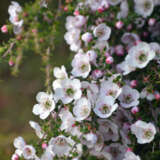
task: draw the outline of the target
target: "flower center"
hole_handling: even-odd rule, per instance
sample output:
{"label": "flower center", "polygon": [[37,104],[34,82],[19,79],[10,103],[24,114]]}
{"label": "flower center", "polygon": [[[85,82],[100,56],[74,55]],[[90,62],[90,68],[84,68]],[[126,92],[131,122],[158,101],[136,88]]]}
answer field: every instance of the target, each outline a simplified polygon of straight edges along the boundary
{"label": "flower center", "polygon": [[64,138],[60,138],[58,137],[55,142],[56,145],[63,146],[67,144],[66,140]]}
{"label": "flower center", "polygon": [[143,52],[141,52],[138,58],[141,62],[145,62],[147,59],[147,57],[145,53]]}
{"label": "flower center", "polygon": [[129,93],[128,95],[124,95],[124,97],[123,102],[127,104],[130,104],[133,100],[131,95]]}
{"label": "flower center", "polygon": [[144,133],[144,137],[148,139],[152,137],[153,134],[151,130],[149,129],[147,130],[145,130]]}
{"label": "flower center", "polygon": [[144,7],[146,11],[147,10],[151,8],[151,3],[147,1],[144,3]]}
{"label": "flower center", "polygon": [[48,98],[44,105],[46,109],[49,109],[51,107],[52,103]]}
{"label": "flower center", "polygon": [[74,94],[74,90],[72,88],[68,88],[66,91],[66,92],[68,96],[72,96]]}
{"label": "flower center", "polygon": [[100,109],[101,113],[106,114],[110,113],[110,107],[106,105],[105,105]]}

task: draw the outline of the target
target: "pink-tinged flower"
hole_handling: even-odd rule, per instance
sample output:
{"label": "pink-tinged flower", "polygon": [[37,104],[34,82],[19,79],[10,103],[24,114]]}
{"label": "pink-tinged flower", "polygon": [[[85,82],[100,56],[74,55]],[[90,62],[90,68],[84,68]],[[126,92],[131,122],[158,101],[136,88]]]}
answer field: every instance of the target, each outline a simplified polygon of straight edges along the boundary
{"label": "pink-tinged flower", "polygon": [[80,14],[78,10],[75,10],[74,13],[75,17],[76,16]]}
{"label": "pink-tinged flower", "polygon": [[115,48],[115,53],[119,56],[123,56],[124,54],[124,49],[122,45],[117,45]]}
{"label": "pink-tinged flower", "polygon": [[132,148],[127,148],[127,152],[132,152],[133,151]]}
{"label": "pink-tinged flower", "polygon": [[3,25],[1,28],[1,32],[3,33],[7,33],[8,31],[7,25]]}
{"label": "pink-tinged flower", "polygon": [[114,61],[113,57],[109,56],[110,57],[107,57],[105,61],[106,61],[106,64],[112,64]]}
{"label": "pink-tinged flower", "polygon": [[82,36],[82,40],[87,43],[91,41],[93,38],[92,34],[88,32],[84,33]]}
{"label": "pink-tinged flower", "polygon": [[98,12],[100,13],[104,12],[104,8],[102,7],[100,8],[98,8]]}
{"label": "pink-tinged flower", "polygon": [[160,93],[155,93],[154,95],[156,100],[160,100]]}
{"label": "pink-tinged flower", "polygon": [[93,71],[92,74],[93,78],[97,79],[98,78],[102,77],[103,76],[103,72],[101,70],[97,69]]}
{"label": "pink-tinged flower", "polygon": [[45,149],[49,146],[45,143],[46,142],[42,143],[42,149]]}
{"label": "pink-tinged flower", "polygon": [[139,112],[139,108],[136,106],[137,107],[133,107],[131,110],[132,114],[135,114]]}
{"label": "pink-tinged flower", "polygon": [[117,29],[121,29],[124,25],[125,24],[121,21],[117,21],[115,26],[116,26]]}
{"label": "pink-tinged flower", "polygon": [[137,80],[133,80],[130,82],[130,86],[133,88],[137,86]]}
{"label": "pink-tinged flower", "polygon": [[66,12],[68,11],[68,7],[66,5],[64,8],[65,13]]}
{"label": "pink-tinged flower", "polygon": [[132,24],[130,24],[127,26],[127,30],[130,31],[131,31],[133,27]]}
{"label": "pink-tinged flower", "polygon": [[19,160],[19,156],[17,154],[13,154],[11,160]]}
{"label": "pink-tinged flower", "polygon": [[9,63],[8,61],[9,66],[13,66],[14,64],[13,60],[9,60]]}
{"label": "pink-tinged flower", "polygon": [[156,23],[156,19],[154,18],[150,18],[148,22],[149,27],[150,26],[152,26]]}

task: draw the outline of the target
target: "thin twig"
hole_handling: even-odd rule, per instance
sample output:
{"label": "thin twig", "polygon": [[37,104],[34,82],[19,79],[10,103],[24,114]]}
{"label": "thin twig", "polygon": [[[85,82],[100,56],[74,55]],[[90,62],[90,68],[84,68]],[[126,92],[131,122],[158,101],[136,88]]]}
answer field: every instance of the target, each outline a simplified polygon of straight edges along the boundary
{"label": "thin twig", "polygon": [[4,53],[2,57],[4,58],[5,57],[10,53],[15,44],[15,42],[12,42],[10,45],[10,46],[6,52]]}

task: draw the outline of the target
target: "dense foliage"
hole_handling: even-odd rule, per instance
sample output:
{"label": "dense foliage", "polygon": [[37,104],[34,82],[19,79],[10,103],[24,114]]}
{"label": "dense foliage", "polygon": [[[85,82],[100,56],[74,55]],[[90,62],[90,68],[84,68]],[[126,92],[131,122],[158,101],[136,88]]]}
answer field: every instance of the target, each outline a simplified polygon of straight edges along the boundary
{"label": "dense foliage", "polygon": [[[10,22],[2,27],[1,31],[5,33],[10,32],[15,34],[8,43],[3,45],[0,50],[1,60],[7,60],[14,75],[18,72],[19,66],[23,58],[28,51],[38,54],[42,57],[44,71],[46,76],[45,81],[46,90],[38,93],[36,97],[37,103],[33,107],[32,113],[40,118],[39,123],[32,121],[28,122],[35,131],[40,140],[34,140],[30,144],[25,142],[23,138],[19,137],[14,140],[14,145],[16,150],[12,157],[12,160],[22,159],[49,160],[80,160],[84,159],[89,160],[141,160],[158,160],[160,157],[160,140],[159,125],[160,121],[159,116],[160,89],[159,85],[160,81],[160,2],[157,0],[73,0],[59,1],[58,5],[51,1],[38,1],[26,5],[23,10],[18,3],[14,2],[9,6]],[[70,66],[55,67],[52,72],[52,67],[54,63],[52,59],[55,49],[63,40],[63,36],[71,51],[75,53]],[[66,29],[64,32],[64,25]]]}

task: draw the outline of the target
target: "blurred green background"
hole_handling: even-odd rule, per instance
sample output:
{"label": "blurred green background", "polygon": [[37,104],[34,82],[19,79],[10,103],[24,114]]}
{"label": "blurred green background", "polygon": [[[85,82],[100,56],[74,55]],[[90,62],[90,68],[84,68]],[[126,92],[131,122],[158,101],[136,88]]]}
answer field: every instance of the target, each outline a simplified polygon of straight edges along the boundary
{"label": "blurred green background", "polygon": [[[32,107],[36,102],[35,97],[37,92],[44,89],[44,73],[40,70],[41,66],[41,61],[39,56],[32,53],[28,53],[26,57],[23,61],[23,63],[20,68],[20,72],[18,77],[13,77],[10,72],[10,68],[8,63],[0,63],[0,160],[9,160],[11,157],[11,155],[14,151],[13,145],[13,141],[16,136],[23,136],[26,141],[34,137],[34,132],[30,127],[28,123],[29,120],[34,120],[37,118],[32,113]],[[68,58],[68,50],[66,54],[66,46],[63,41],[62,47],[58,48],[55,52],[54,58],[53,60],[56,65],[61,65],[67,63],[66,59]],[[0,11],[0,28],[7,21],[9,17],[8,12],[8,7],[11,1],[12,0],[1,0]],[[5,34],[0,33],[0,43],[7,40],[9,37]],[[15,0],[23,6],[25,2],[27,2],[30,0]]]}

